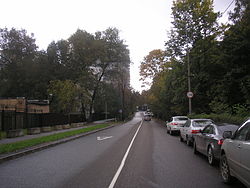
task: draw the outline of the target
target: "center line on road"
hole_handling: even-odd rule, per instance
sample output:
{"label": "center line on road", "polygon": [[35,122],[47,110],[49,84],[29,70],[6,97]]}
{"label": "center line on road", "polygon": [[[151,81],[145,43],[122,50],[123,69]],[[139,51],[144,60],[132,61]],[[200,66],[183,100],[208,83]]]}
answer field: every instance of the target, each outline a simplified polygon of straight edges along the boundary
{"label": "center line on road", "polygon": [[124,156],[118,169],[109,186],[109,188],[113,188],[123,168],[127,157],[129,152],[136,137],[140,129],[143,122],[143,120],[142,120],[132,140],[131,141],[131,142]]}

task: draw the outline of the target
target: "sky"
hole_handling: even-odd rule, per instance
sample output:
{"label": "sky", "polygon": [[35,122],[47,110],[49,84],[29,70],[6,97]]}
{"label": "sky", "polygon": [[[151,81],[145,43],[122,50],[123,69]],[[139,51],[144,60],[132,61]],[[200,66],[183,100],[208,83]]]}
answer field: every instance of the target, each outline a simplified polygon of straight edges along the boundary
{"label": "sky", "polygon": [[[47,46],[53,41],[57,41],[61,39],[67,39],[78,29],[85,30],[90,33],[94,33],[97,31],[103,31],[110,27],[115,27],[120,30],[120,36],[125,42],[130,50],[131,66],[131,86],[138,91],[142,91],[139,73],[139,66],[144,57],[151,51],[155,49],[164,49],[164,44],[167,39],[167,33],[171,27],[171,12],[172,0],[0,0],[1,7],[0,18],[0,28],[9,28],[25,29],[29,33],[34,33],[36,39],[36,43],[40,49],[46,50]],[[224,12],[232,0],[214,0],[214,5],[215,11]],[[227,22],[227,11],[220,20],[222,22]],[[234,9],[232,5],[228,10]]]}

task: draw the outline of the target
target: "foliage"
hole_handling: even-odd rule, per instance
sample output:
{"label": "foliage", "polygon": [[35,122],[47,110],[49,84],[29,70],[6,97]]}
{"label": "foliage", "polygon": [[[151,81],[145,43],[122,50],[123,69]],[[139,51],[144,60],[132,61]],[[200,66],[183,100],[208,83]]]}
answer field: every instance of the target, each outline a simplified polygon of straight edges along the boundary
{"label": "foliage", "polygon": [[75,99],[77,98],[78,90],[76,85],[70,80],[61,81],[59,80],[53,80],[55,81],[51,81],[48,87],[48,93],[52,94],[53,97],[51,103],[53,105],[55,112],[67,113],[72,112],[76,112],[77,104]]}
{"label": "foliage", "polygon": [[143,81],[143,84],[147,84],[148,86],[148,82],[146,82],[151,80],[149,79],[153,79],[158,74],[165,69],[166,61],[165,57],[166,59],[165,51],[158,49],[150,52],[144,59],[141,63],[140,68],[140,73],[141,79],[139,79]]}
{"label": "foliage", "polygon": [[[88,116],[90,120],[93,112],[95,111],[94,106],[99,106],[96,104],[104,103],[105,98],[101,94],[109,93],[109,90],[114,92],[115,97],[109,102],[113,105],[111,114],[115,114],[119,109],[123,109],[123,112],[128,111],[132,111],[132,109],[124,109],[132,107],[125,104],[132,91],[129,87],[129,70],[130,62],[129,51],[123,40],[119,36],[119,30],[115,28],[109,28],[104,31],[99,31],[94,34],[79,29],[66,40],[52,41],[48,46],[47,51],[38,51],[33,34],[28,35],[26,30],[18,30],[13,28],[9,30],[6,28],[0,30],[0,88],[0,97],[25,97],[29,99],[47,99],[51,93],[54,96],[51,105],[52,111],[65,113],[74,112],[81,112],[85,117]],[[104,113],[98,109],[96,113]]]}
{"label": "foliage", "polygon": [[191,47],[198,41],[206,38],[215,34],[218,30],[217,23],[216,21],[219,15],[213,11],[213,0],[203,0],[205,1],[197,0],[189,0],[181,1],[177,0],[173,2],[172,11],[173,19],[172,24],[173,26],[171,30],[170,29],[169,39],[166,43],[167,50],[170,56],[175,58],[183,56],[187,48]]}
{"label": "foliage", "polygon": [[190,118],[194,118],[192,119],[199,118],[211,119],[217,123],[230,123],[238,125],[240,125],[245,122],[245,121],[248,117],[247,116],[245,117],[233,115],[227,113],[217,114],[211,113],[213,114],[192,114],[187,116]]}
{"label": "foliage", "polygon": [[236,0],[235,10],[231,14],[232,25],[219,25],[217,21],[220,14],[213,11],[212,0],[206,0],[204,1],[198,0],[176,1],[173,2],[172,13],[173,17],[172,28],[169,33],[169,38],[166,44],[165,58],[170,66],[168,70],[162,70],[153,77],[153,83],[150,90],[146,92],[147,103],[151,104],[151,108],[157,116],[165,119],[173,115],[184,115],[188,113],[188,101],[186,94],[188,89],[187,72],[187,62],[190,61],[190,71],[191,89],[194,94],[192,101],[192,112],[196,114],[223,114],[214,118],[228,120],[235,122],[240,122],[244,117],[249,116],[250,96],[250,79],[249,75],[250,69],[249,59],[250,51],[250,5],[249,1],[241,0]]}

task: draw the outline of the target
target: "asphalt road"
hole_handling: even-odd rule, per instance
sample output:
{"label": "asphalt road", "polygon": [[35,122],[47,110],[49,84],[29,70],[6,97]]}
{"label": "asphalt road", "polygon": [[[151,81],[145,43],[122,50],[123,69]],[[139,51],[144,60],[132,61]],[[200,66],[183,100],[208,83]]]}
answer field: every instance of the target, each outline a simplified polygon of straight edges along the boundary
{"label": "asphalt road", "polygon": [[5,188],[9,187],[13,188],[46,187],[68,187],[72,188],[76,187],[87,188],[103,188],[107,187],[126,188],[140,187],[145,188],[192,188],[196,187],[209,188],[232,188],[230,187],[245,188],[238,180],[234,185],[228,186],[222,183],[219,174],[218,166],[213,167],[208,165],[206,158],[201,155],[194,155],[192,149],[179,141],[178,136],[171,136],[166,133],[166,129],[161,122],[151,121],[141,123],[141,114],[138,112],[133,120],[122,125],[80,138],[76,140],[50,148],[9,161],[0,164],[0,187]]}

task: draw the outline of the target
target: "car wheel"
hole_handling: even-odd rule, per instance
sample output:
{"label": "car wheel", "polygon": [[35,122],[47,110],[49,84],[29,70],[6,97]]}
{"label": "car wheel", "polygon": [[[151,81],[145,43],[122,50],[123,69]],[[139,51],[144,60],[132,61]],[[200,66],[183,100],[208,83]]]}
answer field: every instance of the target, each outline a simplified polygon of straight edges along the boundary
{"label": "car wheel", "polygon": [[183,139],[180,133],[180,142],[183,142]]}
{"label": "car wheel", "polygon": [[197,150],[195,141],[194,140],[193,147],[193,152],[194,154],[198,154],[198,151]]}
{"label": "car wheel", "polygon": [[170,131],[170,135],[173,135],[173,133],[171,129],[170,129],[169,133]]}
{"label": "car wheel", "polygon": [[228,184],[232,183],[233,178],[230,174],[230,171],[226,156],[224,153],[221,157],[220,164],[220,171],[222,179],[224,183]]}
{"label": "car wheel", "polygon": [[167,132],[169,135],[169,131],[167,127]]}
{"label": "car wheel", "polygon": [[208,148],[207,154],[208,162],[210,165],[214,165],[215,164],[215,160],[212,147],[210,145]]}
{"label": "car wheel", "polygon": [[189,146],[191,146],[191,142],[189,138],[188,137],[187,135],[186,137],[186,144]]}

